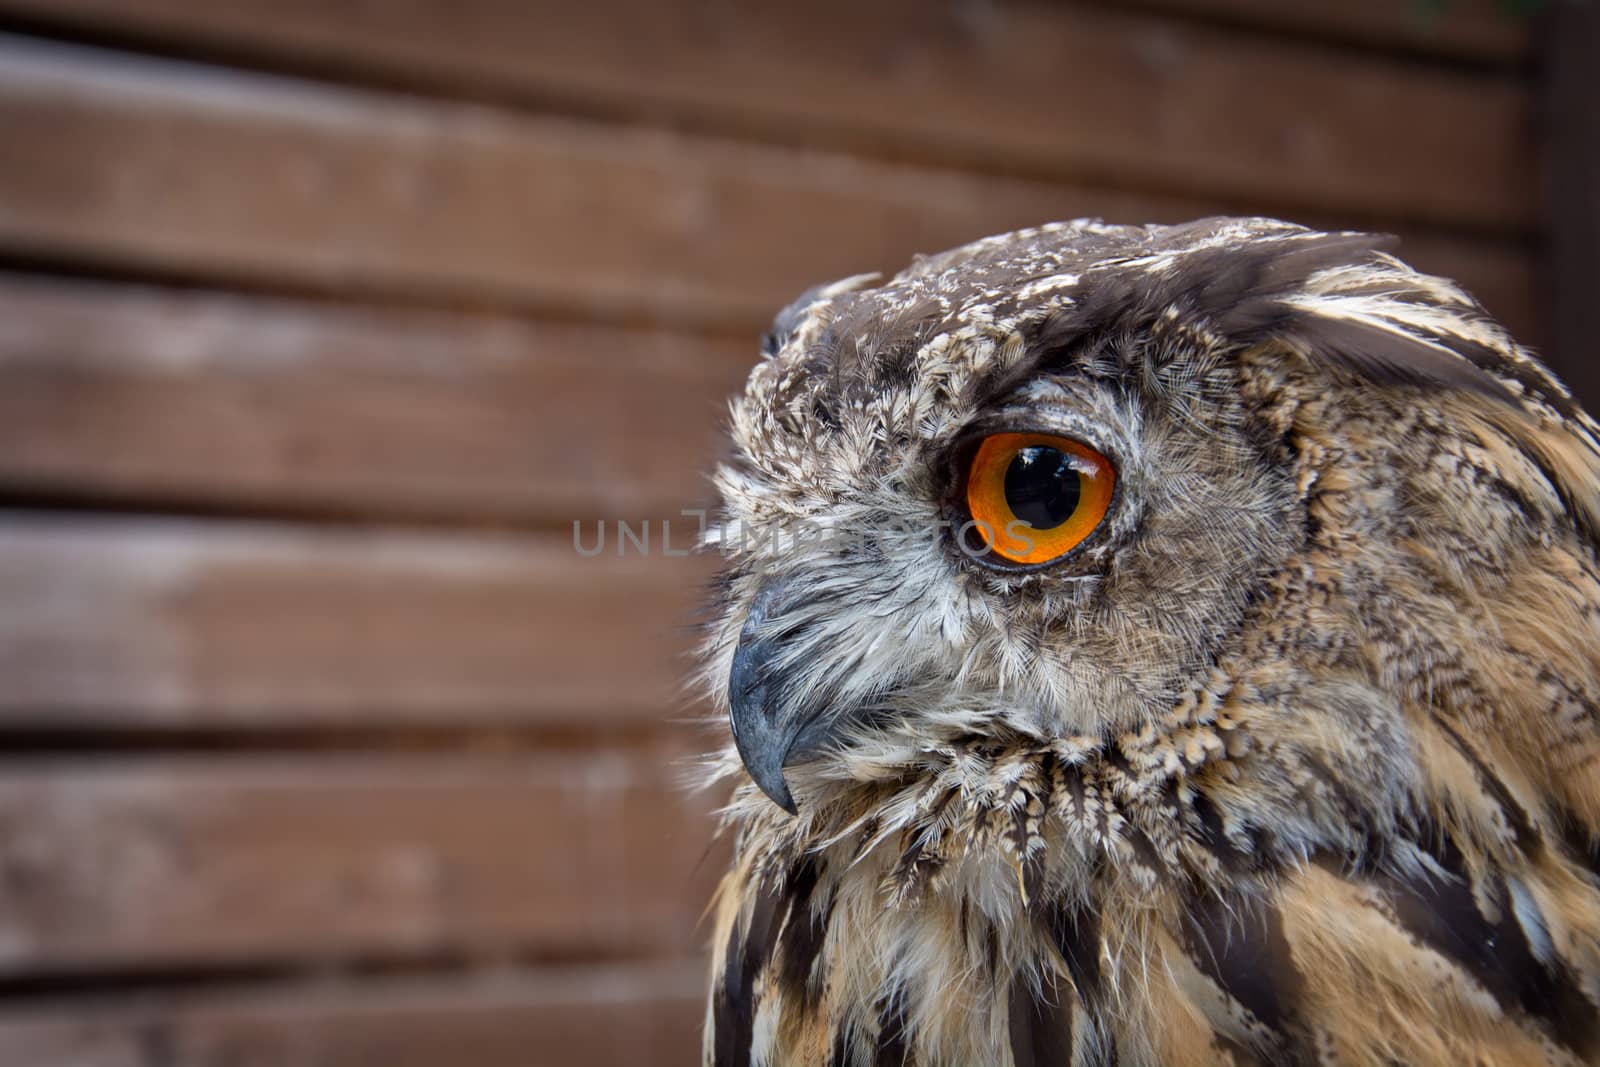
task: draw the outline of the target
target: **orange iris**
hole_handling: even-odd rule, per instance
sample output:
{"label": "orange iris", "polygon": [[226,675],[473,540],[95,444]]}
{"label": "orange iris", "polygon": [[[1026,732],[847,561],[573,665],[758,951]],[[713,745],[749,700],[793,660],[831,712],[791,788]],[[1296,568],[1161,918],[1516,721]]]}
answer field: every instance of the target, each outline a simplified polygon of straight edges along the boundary
{"label": "orange iris", "polygon": [[1086,539],[1102,521],[1112,500],[1117,475],[1108,458],[1080,442],[1065,437],[1035,433],[997,433],[983,439],[972,459],[966,485],[966,502],[977,535],[996,556],[1016,564],[1041,564],[1060,558]]}

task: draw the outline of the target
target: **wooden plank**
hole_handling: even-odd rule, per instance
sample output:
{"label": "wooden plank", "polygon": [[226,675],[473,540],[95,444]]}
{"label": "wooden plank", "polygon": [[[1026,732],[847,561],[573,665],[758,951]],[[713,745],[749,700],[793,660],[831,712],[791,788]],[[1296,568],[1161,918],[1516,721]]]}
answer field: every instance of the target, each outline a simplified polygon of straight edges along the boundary
{"label": "wooden plank", "polygon": [[0,1009],[0,1062],[16,1065],[94,1067],[376,1067],[568,1067],[573,1064],[643,1067],[693,1067],[698,1066],[706,965],[691,962],[555,968],[458,978],[394,978],[304,983],[288,987],[179,995],[146,993],[124,998],[74,998]]}
{"label": "wooden plank", "polygon": [[586,1063],[662,1067],[697,1064],[705,969],[700,963],[568,968],[526,976],[477,978],[463,981],[384,979],[363,983],[331,983],[284,991],[178,997],[143,997],[133,1004],[68,1002],[0,1012],[0,1058],[6,1063],[149,1067],[152,1047],[160,1050],[160,1067],[216,1067],[220,1064],[417,1067],[537,1067]]}
{"label": "wooden plank", "polygon": [[[175,42],[262,57],[285,53],[353,66],[390,60],[400,76],[402,60],[430,71],[540,86],[538,76],[507,61],[513,43],[542,57],[557,50],[541,40],[551,31],[593,58],[661,63],[639,26],[653,14],[636,0],[607,0],[578,26],[553,25],[547,13],[498,0],[444,3],[439,0],[416,0],[383,6],[384,19],[363,7],[343,13],[342,22],[310,0],[271,5],[264,0],[224,0],[205,4],[185,0],[0,0],[0,11],[61,30],[111,31],[142,42]],[[1529,24],[1501,0],[1299,0],[1285,5],[1268,0],[1093,0],[1077,6],[1155,11],[1387,50],[1401,50],[1492,63],[1524,60],[1532,48]],[[683,41],[684,32],[664,39],[674,48],[694,48],[725,65],[737,60],[725,54],[738,47],[741,32],[765,44],[762,25],[781,16],[767,11],[740,12],[679,3],[701,38]],[[914,9],[902,4],[892,12],[911,23],[918,19],[973,34],[996,31],[975,19],[931,4]],[[824,6],[823,13],[841,33],[871,34],[887,25],[857,11]],[[476,72],[458,56],[474,46],[494,64],[491,72]],[[432,31],[447,54],[422,48],[416,36]],[[900,49],[926,48],[925,39],[901,33]],[[1014,3],[994,5],[1002,18],[1014,17]],[[587,40],[597,28],[608,28],[610,41]],[[1058,20],[1082,17],[1070,11],[1052,16]]]}
{"label": "wooden plank", "polygon": [[1130,0],[1135,6],[1159,11],[1224,20],[1269,30],[1316,36],[1343,43],[1383,49],[1403,49],[1483,62],[1513,63],[1525,60],[1531,50],[1532,35],[1527,20],[1510,10],[1512,5],[1498,0],[1272,0]]}
{"label": "wooden plank", "polygon": [[1545,209],[1552,330],[1552,356],[1558,369],[1592,410],[1600,408],[1600,258],[1600,74],[1600,10],[1593,4],[1551,4],[1542,28],[1546,187]]}
{"label": "wooden plank", "polygon": [[30,760],[0,768],[0,859],[8,876],[0,886],[0,973],[13,976],[375,961],[682,955],[696,950],[704,932],[696,928],[723,861],[709,852],[711,799],[682,788],[684,748],[656,751],[486,756],[250,756],[124,760],[107,765]]}
{"label": "wooden plank", "polygon": [[989,232],[1082,213],[1177,219],[1195,214],[1193,202],[946,174],[636,129],[520,117],[500,110],[341,89],[9,38],[0,40],[0,135],[30,151],[0,172],[0,250],[46,258],[260,284],[363,290],[429,298],[751,325],[768,321],[773,310],[816,279],[900,266],[913,251],[940,249]]}
{"label": "wooden plank", "polygon": [[93,500],[187,502],[241,509],[287,508],[345,514],[553,521],[675,515],[711,495],[707,475],[720,451],[725,399],[739,388],[757,356],[754,341],[480,314],[424,312],[0,274],[0,489]]}
{"label": "wooden plank", "polygon": [[[324,4],[259,4],[236,14],[227,38],[296,55],[310,37],[326,60],[381,49],[383,70],[424,71],[441,63],[488,91],[598,100],[625,118],[713,115],[712,128],[770,139],[838,144],[996,171],[1034,173],[1095,183],[1079,188],[987,180],[667,134],[518,118],[497,109],[432,103],[13,41],[0,56],[0,128],[35,147],[34,158],[0,189],[16,206],[0,234],[114,258],[140,246],[129,226],[170,255],[217,251],[218,230],[254,219],[254,242],[230,242],[220,266],[274,274],[286,242],[301,256],[314,247],[324,277],[370,269],[396,281],[443,274],[476,293],[543,284],[565,301],[610,299],[630,266],[654,281],[653,299],[719,307],[780,272],[788,292],[798,278],[838,274],[840,262],[876,264],[1039,219],[1083,214],[1160,219],[1226,210],[1317,211],[1520,230],[1535,218],[1528,87],[1513,77],[1398,67],[1382,59],[1258,43],[1145,15],[1034,5],[1001,8],[979,26],[911,11],[841,3],[833,16],[776,5],[698,15],[644,3],[629,9],[628,34],[616,33],[616,10],[586,7],[540,21],[515,4],[464,11],[440,3],[334,12]],[[169,25],[203,28],[214,5],[181,4],[165,17]],[[1106,192],[1108,184],[1183,191],[1169,200]]]}
{"label": "wooden plank", "polygon": [[[505,113],[110,56],[90,50],[24,44],[0,43],[0,130],[30,150],[17,165],[0,169],[0,250],[234,281],[406,294],[728,323],[752,330],[808,284],[872,269],[896,270],[915,252],[942,249],[983,234],[1089,213],[1131,221],[1175,221],[1246,205],[1137,195],[907,168],[639,130],[516,118]],[[1425,265],[1472,279],[1476,258],[1506,258],[1492,247],[1450,240],[1451,253]]]}
{"label": "wooden plank", "polygon": [[[1175,221],[1215,212],[1260,209],[1248,202],[1165,197],[939,172],[646,131],[510,117],[505,112],[412,100],[26,42],[0,35],[0,128],[31,149],[17,165],[0,170],[0,247],[49,257],[245,281],[411,292],[447,297],[718,321],[754,330],[807,285],[869,269],[896,270],[912,255],[1040,221],[1096,214],[1122,221]],[[1461,278],[1507,319],[1535,322],[1522,304],[1530,271],[1527,251],[1389,226],[1407,237],[1408,254],[1419,266]],[[1296,213],[1307,224],[1344,227],[1349,218]]]}
{"label": "wooden plank", "polygon": [[[10,515],[0,525],[0,726],[57,729],[95,725],[284,728],[313,725],[351,726],[662,723],[688,710],[689,628],[713,559],[662,556],[659,525],[653,525],[649,556],[619,548],[614,525],[602,557],[580,558],[569,532],[525,536],[305,528],[262,524]],[[687,546],[693,526],[673,526],[674,551]]]}

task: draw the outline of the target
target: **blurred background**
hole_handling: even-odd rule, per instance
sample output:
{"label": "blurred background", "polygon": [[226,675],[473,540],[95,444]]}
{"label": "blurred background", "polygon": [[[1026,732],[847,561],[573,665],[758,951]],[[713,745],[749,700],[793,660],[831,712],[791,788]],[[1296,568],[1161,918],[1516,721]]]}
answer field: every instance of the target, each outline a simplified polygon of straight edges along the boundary
{"label": "blurred background", "polygon": [[[1238,211],[1399,233],[1408,260],[1459,279],[1594,401],[1600,58],[1593,7],[1481,0],[1152,0],[1070,3],[657,3],[629,0],[0,0],[0,1064],[102,1067],[528,1067],[545,1064],[689,1065],[697,1061],[706,898],[725,859],[709,818],[717,799],[680,789],[688,759],[715,743],[682,687],[693,607],[712,562],[662,554],[661,520],[684,542],[717,451],[723,398],[741,383],[770,314],[805,287],[1018,226],[1083,215],[1140,223]],[[651,522],[651,552],[616,556],[616,521]],[[603,556],[574,552],[572,522],[609,527]]]}

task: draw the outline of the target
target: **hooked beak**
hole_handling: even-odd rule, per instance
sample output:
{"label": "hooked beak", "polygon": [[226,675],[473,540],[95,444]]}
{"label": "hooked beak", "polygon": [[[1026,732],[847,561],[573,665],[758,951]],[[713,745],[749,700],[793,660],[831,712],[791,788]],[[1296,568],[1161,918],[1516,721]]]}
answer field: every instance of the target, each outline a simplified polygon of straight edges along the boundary
{"label": "hooked beak", "polygon": [[798,665],[783,663],[785,646],[804,637],[805,623],[791,612],[796,605],[788,601],[789,584],[781,580],[764,585],[753,600],[735,651],[729,681],[730,723],[737,750],[753,780],[769,798],[792,815],[798,811],[783,774],[784,767],[817,753],[826,743],[830,732],[824,714],[826,701],[803,696],[794,676]]}

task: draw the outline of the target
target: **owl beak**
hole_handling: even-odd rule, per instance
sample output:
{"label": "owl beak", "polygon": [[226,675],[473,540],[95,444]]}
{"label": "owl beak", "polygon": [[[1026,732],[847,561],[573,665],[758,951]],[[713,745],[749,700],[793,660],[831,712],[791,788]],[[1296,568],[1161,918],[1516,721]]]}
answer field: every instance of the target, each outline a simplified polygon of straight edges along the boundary
{"label": "owl beak", "polygon": [[743,626],[731,668],[729,688],[730,723],[737,750],[753,780],[769,798],[792,815],[798,811],[783,774],[784,766],[816,753],[826,741],[827,730],[820,709],[795,696],[796,689],[781,657],[785,644],[797,637],[795,625],[785,626],[783,616],[788,604],[789,583],[778,581],[764,585],[755,598]]}

